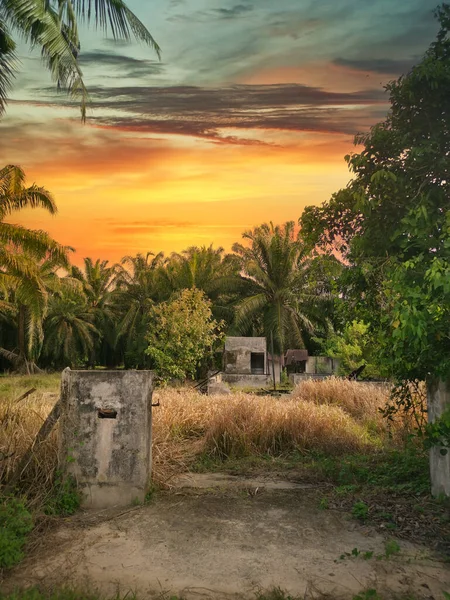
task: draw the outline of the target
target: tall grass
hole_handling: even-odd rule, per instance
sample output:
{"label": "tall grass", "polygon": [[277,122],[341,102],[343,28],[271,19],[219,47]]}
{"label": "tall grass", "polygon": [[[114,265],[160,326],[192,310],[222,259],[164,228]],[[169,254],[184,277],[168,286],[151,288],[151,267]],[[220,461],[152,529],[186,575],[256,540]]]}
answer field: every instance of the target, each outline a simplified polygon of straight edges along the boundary
{"label": "tall grass", "polygon": [[[175,474],[187,469],[199,452],[218,459],[237,458],[253,455],[267,455],[278,456],[295,451],[303,454],[312,451],[334,455],[377,451],[388,439],[387,425],[378,411],[386,402],[390,390],[369,385],[335,379],[317,382],[304,382],[287,398],[262,397],[238,392],[232,395],[207,397],[188,389],[167,389],[155,391],[155,396],[160,402],[160,406],[153,409],[153,481],[159,485],[168,485]],[[56,401],[48,396],[48,392],[59,393],[59,378],[54,376],[33,377],[33,384],[26,378],[0,378],[0,483],[5,481],[14,469]],[[49,493],[57,464],[57,447],[58,431],[56,427],[50,437],[34,449],[32,461],[21,479],[21,487],[36,499]],[[18,403],[14,401],[27,387],[39,388],[32,396]],[[397,423],[396,428],[390,432],[389,444],[395,443],[401,438],[401,423]]]}

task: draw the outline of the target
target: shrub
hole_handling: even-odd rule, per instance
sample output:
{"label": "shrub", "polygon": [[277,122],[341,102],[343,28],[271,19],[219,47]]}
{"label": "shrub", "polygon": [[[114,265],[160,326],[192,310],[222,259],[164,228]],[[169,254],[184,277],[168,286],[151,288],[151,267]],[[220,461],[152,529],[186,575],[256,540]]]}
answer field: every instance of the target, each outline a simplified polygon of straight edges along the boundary
{"label": "shrub", "polygon": [[25,543],[27,535],[33,528],[33,523],[31,515],[22,502],[14,498],[4,498],[0,499],[0,568],[10,568],[19,562],[23,557],[23,547]]}

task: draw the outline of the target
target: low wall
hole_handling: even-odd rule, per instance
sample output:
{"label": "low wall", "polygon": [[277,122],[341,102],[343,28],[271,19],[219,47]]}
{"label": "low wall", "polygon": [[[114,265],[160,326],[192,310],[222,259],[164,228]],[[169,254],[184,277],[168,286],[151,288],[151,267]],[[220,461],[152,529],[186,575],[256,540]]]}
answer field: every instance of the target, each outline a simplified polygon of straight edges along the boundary
{"label": "low wall", "polygon": [[245,388],[246,387],[265,388],[263,387],[273,386],[273,378],[269,375],[236,374],[226,373],[222,373],[222,381],[232,386],[241,387]]}
{"label": "low wall", "polygon": [[80,371],[64,369],[61,382],[61,425],[59,466],[75,478],[82,492],[84,506],[100,509],[112,506],[126,506],[135,501],[143,501],[148,488],[151,470],[151,404],[153,375],[151,371]]}

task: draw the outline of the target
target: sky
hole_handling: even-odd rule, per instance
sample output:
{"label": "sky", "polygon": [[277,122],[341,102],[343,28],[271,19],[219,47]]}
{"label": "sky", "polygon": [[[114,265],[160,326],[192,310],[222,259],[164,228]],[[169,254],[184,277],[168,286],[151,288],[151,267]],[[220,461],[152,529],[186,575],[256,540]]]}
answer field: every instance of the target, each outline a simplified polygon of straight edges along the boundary
{"label": "sky", "polygon": [[115,42],[101,31],[81,27],[81,65],[91,98],[86,125],[80,124],[79,111],[63,94],[57,94],[36,50],[31,53],[23,42],[19,42],[20,68],[5,116],[0,121],[0,164],[19,164],[25,169],[28,182],[44,186],[54,194],[60,212],[53,217],[41,210],[18,212],[11,221],[48,232],[61,243],[74,247],[73,263],[80,264],[84,256],[118,261],[122,256],[151,251],[177,252],[189,246],[215,244],[228,250],[244,231],[264,222],[297,221],[305,206],[322,203],[348,182],[350,176],[343,156],[355,150],[352,137],[385,117],[389,102],[383,86],[407,71],[416,63],[438,32],[433,12],[438,0],[178,0],[129,0],[128,4],[157,40],[162,52],[160,61],[151,49],[137,43]]}

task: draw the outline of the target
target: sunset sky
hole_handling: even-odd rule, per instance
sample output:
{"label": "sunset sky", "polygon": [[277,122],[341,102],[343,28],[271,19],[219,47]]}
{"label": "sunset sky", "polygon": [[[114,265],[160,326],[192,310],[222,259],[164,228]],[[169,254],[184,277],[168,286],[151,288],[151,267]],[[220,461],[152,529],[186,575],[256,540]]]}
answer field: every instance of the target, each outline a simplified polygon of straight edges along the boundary
{"label": "sunset sky", "polygon": [[418,60],[438,31],[432,12],[438,0],[178,0],[129,0],[129,6],[150,29],[163,51],[160,63],[150,49],[137,44],[114,43],[99,32],[82,29],[82,67],[92,100],[86,126],[80,123],[78,109],[54,91],[49,74],[41,67],[39,55],[20,45],[21,68],[5,118],[0,119],[0,163],[20,164],[26,171],[29,182],[45,186],[54,193],[60,211],[54,218],[39,210],[21,213],[13,221],[50,232],[60,242],[77,248],[73,261],[79,264],[84,256],[117,260],[124,255],[150,251],[179,251],[190,245],[222,245],[228,250],[244,231],[265,221],[297,220],[306,204],[319,204],[348,182],[349,176],[343,156],[353,149],[353,135],[385,117],[388,101],[382,85],[405,72]]}

